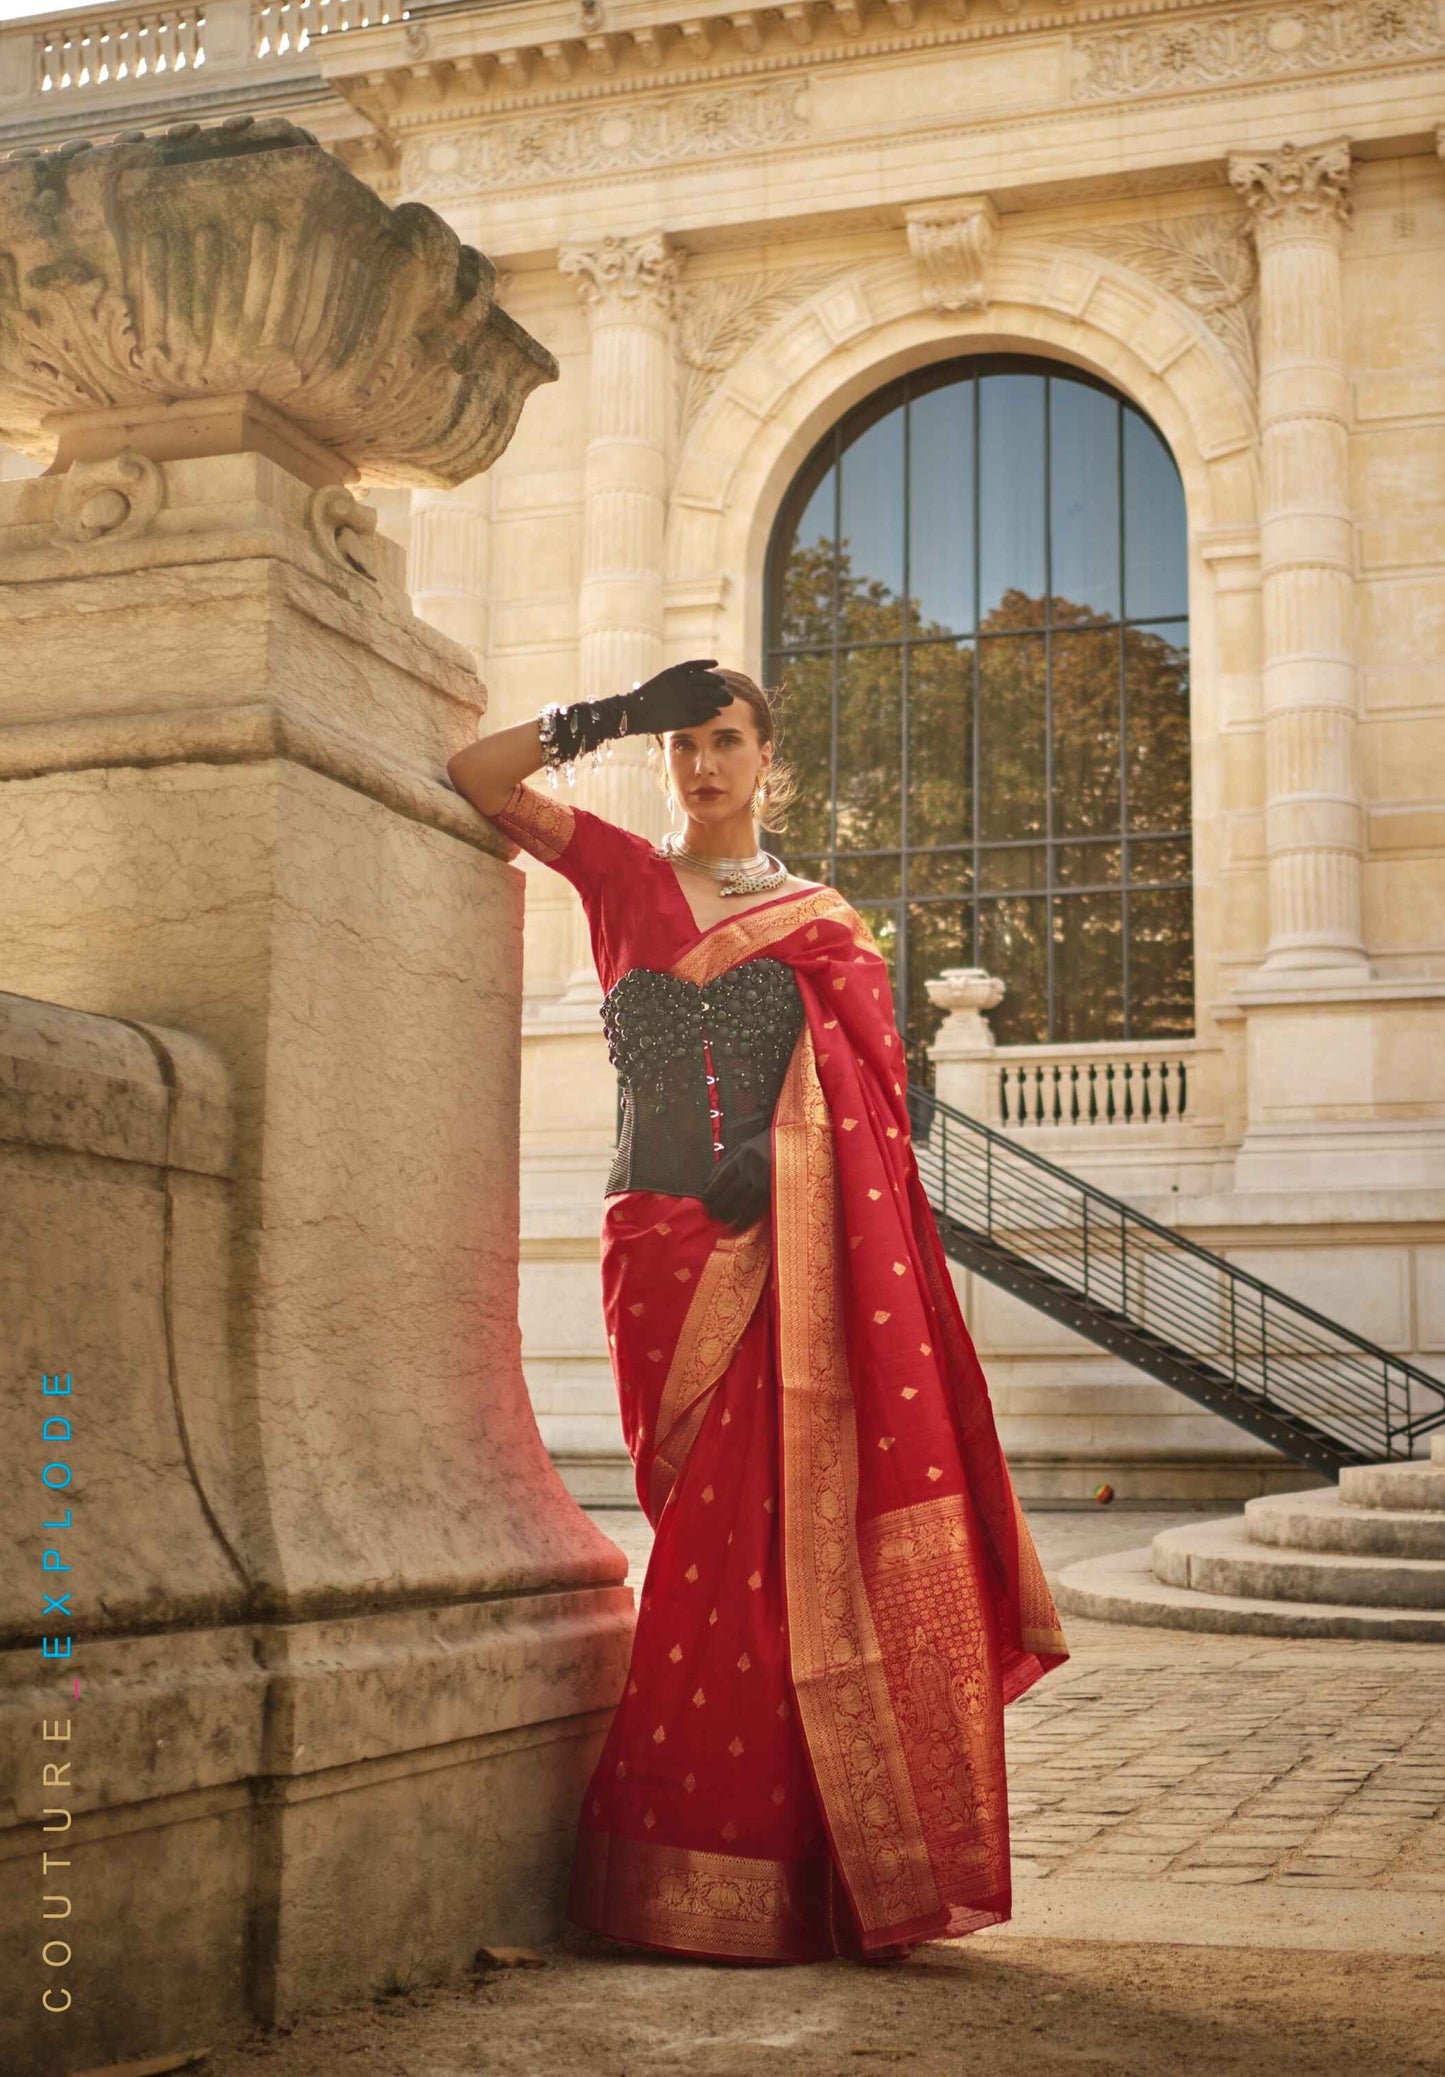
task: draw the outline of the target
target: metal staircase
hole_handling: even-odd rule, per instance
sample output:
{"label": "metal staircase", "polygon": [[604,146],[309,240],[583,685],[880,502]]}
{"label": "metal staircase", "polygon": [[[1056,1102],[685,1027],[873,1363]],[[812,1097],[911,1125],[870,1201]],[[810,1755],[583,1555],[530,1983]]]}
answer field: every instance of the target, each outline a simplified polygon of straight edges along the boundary
{"label": "metal staircase", "polygon": [[938,1102],[928,1089],[916,1085],[909,1090],[917,1163],[946,1251],[964,1265],[1145,1372],[1266,1440],[1302,1464],[1335,1478],[1342,1467],[1412,1456],[1415,1439],[1445,1425],[1444,1383],[971,1117]]}

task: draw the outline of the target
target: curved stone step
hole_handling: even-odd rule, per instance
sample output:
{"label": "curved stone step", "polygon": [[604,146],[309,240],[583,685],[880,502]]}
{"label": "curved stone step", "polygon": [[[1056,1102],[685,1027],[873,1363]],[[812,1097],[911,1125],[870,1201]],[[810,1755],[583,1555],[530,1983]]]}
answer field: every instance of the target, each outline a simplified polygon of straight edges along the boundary
{"label": "curved stone step", "polygon": [[1278,1550],[1250,1541],[1245,1518],[1241,1515],[1219,1520],[1185,1524],[1157,1533],[1153,1543],[1153,1570],[1162,1583],[1206,1593],[1244,1596],[1252,1599],[1408,1609],[1445,1610],[1445,1561],[1351,1556],[1342,1554]]}
{"label": "curved stone step", "polygon": [[1340,1498],[1345,1504],[1360,1508],[1378,1508],[1397,1511],[1445,1512],[1445,1461],[1418,1459],[1400,1462],[1342,1467],[1339,1479]]}
{"label": "curved stone step", "polygon": [[1334,1486],[1260,1495],[1243,1503],[1248,1536],[1255,1545],[1306,1552],[1324,1552],[1369,1557],[1445,1560],[1445,1513],[1426,1511],[1411,1512],[1355,1507],[1343,1503],[1339,1490]]}
{"label": "curved stone step", "polygon": [[1075,1562],[1057,1573],[1053,1594],[1060,1614],[1174,1629],[1283,1637],[1368,1638],[1407,1643],[1445,1643],[1445,1614],[1358,1606],[1344,1607],[1207,1594],[1162,1583],[1152,1573],[1152,1545]]}

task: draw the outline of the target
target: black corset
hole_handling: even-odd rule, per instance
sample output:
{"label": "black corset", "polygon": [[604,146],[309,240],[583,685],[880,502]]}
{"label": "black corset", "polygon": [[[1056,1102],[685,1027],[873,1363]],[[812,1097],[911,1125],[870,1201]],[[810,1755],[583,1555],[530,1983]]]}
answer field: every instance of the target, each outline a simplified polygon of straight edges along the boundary
{"label": "black corset", "polygon": [[[718,1134],[725,1152],[770,1122],[805,1014],[792,969],[785,962],[757,957],[702,985],[662,971],[637,966],[622,976],[604,998],[601,1014],[610,1057],[617,1071],[622,1097],[622,1124],[617,1152],[603,1194],[637,1188],[699,1197],[715,1165],[709,1087],[722,1114]],[[714,1083],[709,1085],[704,1040],[711,1055]]]}

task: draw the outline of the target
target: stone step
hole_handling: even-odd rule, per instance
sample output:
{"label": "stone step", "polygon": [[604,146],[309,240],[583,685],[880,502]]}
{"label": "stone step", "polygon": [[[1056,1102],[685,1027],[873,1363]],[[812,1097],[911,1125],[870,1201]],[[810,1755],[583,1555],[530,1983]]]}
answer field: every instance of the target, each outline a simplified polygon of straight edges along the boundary
{"label": "stone step", "polygon": [[1330,1486],[1248,1498],[1243,1508],[1249,1537],[1253,1544],[1306,1552],[1340,1553],[1356,1556],[1445,1560],[1445,1512],[1391,1510],[1348,1506],[1342,1500],[1338,1487]]}
{"label": "stone step", "polygon": [[[1445,1513],[1445,1458],[1419,1459],[1389,1463],[1342,1467],[1338,1487],[1342,1502],[1348,1506],[1399,1511]],[[1432,1450],[1441,1439],[1432,1438]]]}
{"label": "stone step", "polygon": [[1153,1542],[1153,1570],[1162,1583],[1206,1593],[1243,1596],[1262,1600],[1445,1611],[1445,1561],[1273,1549],[1250,1540],[1245,1518],[1240,1515],[1221,1520],[1184,1524],[1158,1533]]}
{"label": "stone step", "polygon": [[1430,1459],[1431,1463],[1438,1466],[1445,1467],[1445,1430],[1432,1434]]}
{"label": "stone step", "polygon": [[1185,1630],[1286,1637],[1383,1639],[1403,1643],[1445,1643],[1445,1613],[1353,1606],[1349,1607],[1210,1594],[1166,1584],[1152,1574],[1152,1545],[1105,1556],[1077,1561],[1061,1570],[1054,1580],[1054,1599],[1063,1618],[1074,1615],[1112,1622]]}

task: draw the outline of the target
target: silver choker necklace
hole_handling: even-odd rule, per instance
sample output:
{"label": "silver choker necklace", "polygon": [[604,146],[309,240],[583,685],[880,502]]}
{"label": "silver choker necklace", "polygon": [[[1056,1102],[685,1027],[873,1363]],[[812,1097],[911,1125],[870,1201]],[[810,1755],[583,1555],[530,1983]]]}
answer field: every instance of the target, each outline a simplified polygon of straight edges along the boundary
{"label": "silver choker necklace", "polygon": [[683,837],[675,832],[668,832],[662,838],[660,848],[663,855],[681,864],[704,872],[719,881],[719,893],[724,896],[766,892],[781,885],[787,877],[787,869],[774,855],[760,848],[750,857],[721,857],[699,853],[689,848]]}

